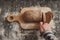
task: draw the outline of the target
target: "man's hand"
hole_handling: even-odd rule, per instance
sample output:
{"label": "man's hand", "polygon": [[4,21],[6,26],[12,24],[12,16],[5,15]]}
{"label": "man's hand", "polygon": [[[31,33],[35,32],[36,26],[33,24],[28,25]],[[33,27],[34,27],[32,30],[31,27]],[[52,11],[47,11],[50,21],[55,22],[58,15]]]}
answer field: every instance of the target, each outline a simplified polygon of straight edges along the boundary
{"label": "man's hand", "polygon": [[52,31],[52,30],[51,26],[47,23],[40,22],[40,31],[43,32],[48,31]]}

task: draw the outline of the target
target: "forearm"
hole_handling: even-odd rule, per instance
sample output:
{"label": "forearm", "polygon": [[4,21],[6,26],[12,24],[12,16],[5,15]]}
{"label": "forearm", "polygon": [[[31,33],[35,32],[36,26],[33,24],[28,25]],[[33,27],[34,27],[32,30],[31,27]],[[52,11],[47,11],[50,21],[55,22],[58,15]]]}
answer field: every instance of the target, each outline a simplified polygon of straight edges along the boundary
{"label": "forearm", "polygon": [[43,37],[47,40],[54,40],[55,36],[53,32],[51,31],[47,31],[43,33]]}

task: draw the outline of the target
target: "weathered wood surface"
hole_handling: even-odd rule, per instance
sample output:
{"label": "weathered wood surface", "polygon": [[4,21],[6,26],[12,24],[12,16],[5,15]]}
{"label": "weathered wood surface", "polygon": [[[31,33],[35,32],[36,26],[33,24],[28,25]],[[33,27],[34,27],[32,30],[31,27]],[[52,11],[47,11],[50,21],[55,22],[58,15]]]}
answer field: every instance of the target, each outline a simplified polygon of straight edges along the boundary
{"label": "weathered wood surface", "polygon": [[9,23],[5,20],[5,17],[10,14],[17,15],[18,15],[18,14],[23,7],[36,6],[47,6],[51,8],[53,12],[54,16],[54,18],[56,29],[55,28],[56,32],[56,36],[60,39],[60,1],[58,0],[52,0],[54,1],[50,0],[52,1],[48,0],[50,1],[46,0],[47,1],[43,0],[0,0],[0,40],[42,40],[44,39],[40,37],[40,33],[39,30],[24,30],[20,28],[19,29],[19,24],[17,22]]}

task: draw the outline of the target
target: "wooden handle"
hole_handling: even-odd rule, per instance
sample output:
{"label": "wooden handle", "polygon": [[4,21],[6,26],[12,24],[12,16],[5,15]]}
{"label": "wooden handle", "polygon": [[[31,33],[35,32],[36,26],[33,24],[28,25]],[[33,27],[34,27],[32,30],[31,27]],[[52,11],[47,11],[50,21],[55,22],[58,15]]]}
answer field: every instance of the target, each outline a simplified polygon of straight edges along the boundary
{"label": "wooden handle", "polygon": [[17,16],[13,16],[9,15],[11,16],[7,16],[7,21],[10,22],[18,21],[19,19],[19,17]]}

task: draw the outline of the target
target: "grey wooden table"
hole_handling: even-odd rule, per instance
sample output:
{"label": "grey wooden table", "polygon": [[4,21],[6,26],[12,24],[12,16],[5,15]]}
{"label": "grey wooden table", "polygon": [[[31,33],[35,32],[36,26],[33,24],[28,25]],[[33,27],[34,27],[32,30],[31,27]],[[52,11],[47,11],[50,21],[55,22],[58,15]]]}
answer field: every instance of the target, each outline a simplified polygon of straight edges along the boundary
{"label": "grey wooden table", "polygon": [[23,7],[36,6],[46,6],[51,8],[53,12],[54,16],[54,20],[56,28],[55,31],[56,29],[56,35],[60,40],[60,1],[58,0],[0,0],[0,40],[42,40],[44,39],[40,37],[40,33],[39,30],[24,30],[20,28],[19,29],[19,24],[17,22],[9,23],[5,20],[5,17],[9,15],[9,14],[18,15],[18,14]]}

